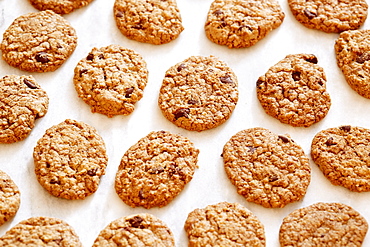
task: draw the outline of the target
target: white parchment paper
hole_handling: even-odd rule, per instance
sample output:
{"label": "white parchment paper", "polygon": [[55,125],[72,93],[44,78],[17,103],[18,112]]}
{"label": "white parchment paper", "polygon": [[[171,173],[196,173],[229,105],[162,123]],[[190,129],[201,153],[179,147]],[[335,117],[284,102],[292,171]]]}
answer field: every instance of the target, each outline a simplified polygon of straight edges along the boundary
{"label": "white parchment paper", "polygon": [[[116,26],[113,14],[114,0],[94,0],[90,5],[64,16],[77,31],[78,45],[75,51],[63,66],[55,72],[43,73],[31,73],[48,94],[50,99],[49,111],[44,118],[37,120],[35,128],[26,140],[12,144],[0,144],[0,169],[9,174],[21,190],[21,206],[15,217],[0,228],[0,235],[22,220],[35,216],[47,216],[60,218],[68,222],[76,231],[84,246],[91,246],[100,231],[113,220],[131,214],[145,212],[155,215],[164,221],[173,231],[177,246],[187,246],[187,237],[183,227],[189,211],[223,201],[238,202],[250,209],[264,223],[266,234],[267,246],[279,246],[278,235],[280,225],[284,217],[295,209],[307,206],[317,202],[340,202],[350,205],[370,222],[369,193],[355,193],[341,187],[332,185],[322,174],[316,165],[310,160],[312,171],[311,183],[303,200],[289,205],[281,209],[270,209],[248,202],[238,194],[224,172],[223,161],[220,156],[224,144],[238,131],[253,127],[265,127],[278,134],[288,133],[304,150],[306,154],[310,155],[310,144],[315,134],[324,129],[345,124],[370,128],[370,100],[360,96],[349,87],[336,63],[334,48],[334,43],[339,34],[329,34],[315,30],[307,29],[295,20],[290,11],[286,0],[279,0],[286,16],[282,25],[253,47],[241,49],[232,49],[214,44],[207,39],[204,32],[204,25],[207,13],[212,0],[178,0],[178,5],[183,19],[183,25],[185,29],[177,39],[168,44],[158,46],[136,42],[128,39],[122,35]],[[166,130],[188,137],[200,150],[198,166],[193,179],[176,199],[168,205],[159,209],[131,208],[121,201],[114,190],[114,179],[121,157],[129,147],[153,130]],[[163,117],[157,104],[158,94],[165,72],[168,68],[192,55],[215,56],[227,63],[237,75],[239,83],[239,100],[234,112],[229,120],[217,128],[199,133],[184,130],[177,127]],[[109,162],[106,172],[96,193],[81,201],[70,201],[51,196],[38,183],[35,176],[32,153],[37,141],[48,128],[65,120],[69,118],[88,123],[96,128],[105,141],[109,158]],[[149,73],[149,81],[141,101],[136,104],[136,108],[132,115],[109,118],[104,115],[91,113],[89,106],[79,99],[73,85],[73,70],[80,59],[86,56],[93,47],[102,47],[110,44],[119,44],[136,51],[142,55],[147,62]],[[296,53],[314,53],[327,74],[327,89],[332,99],[332,106],[326,118],[308,128],[295,128],[285,124],[265,114],[256,97],[255,81],[271,67],[287,55]],[[27,0],[0,0],[0,30],[1,36],[17,16],[36,11]],[[0,77],[10,74],[30,74],[11,67],[0,58]],[[365,239],[364,246],[370,246],[369,236]],[[361,29],[369,28],[369,19]]]}

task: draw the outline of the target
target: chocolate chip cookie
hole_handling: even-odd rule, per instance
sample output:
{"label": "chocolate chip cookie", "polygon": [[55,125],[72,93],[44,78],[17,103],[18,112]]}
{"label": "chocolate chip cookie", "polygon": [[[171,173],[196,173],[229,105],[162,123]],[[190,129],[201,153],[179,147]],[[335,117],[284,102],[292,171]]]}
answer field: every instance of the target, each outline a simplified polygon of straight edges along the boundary
{"label": "chocolate chip cookie", "polygon": [[265,236],[264,227],[258,218],[251,212],[248,209],[237,203],[222,202],[200,209],[196,209],[189,214],[184,227],[189,239],[189,247],[198,246],[265,246]]}
{"label": "chocolate chip cookie", "polygon": [[108,160],[104,142],[95,129],[90,125],[74,120],[67,119],[67,120],[48,129],[41,139],[39,139],[33,153],[36,175],[39,182],[51,195],[62,198],[69,199],[83,199],[95,192],[97,189],[100,181],[100,177],[104,175]]}
{"label": "chocolate chip cookie", "polygon": [[335,47],[337,63],[338,66],[342,71],[347,82],[352,89],[362,96],[370,99],[370,76],[368,72],[370,68],[370,30],[354,30],[350,31],[342,32],[339,37],[335,43]]}
{"label": "chocolate chip cookie", "polygon": [[265,75],[259,77],[256,84],[257,90],[257,96],[262,106],[267,114],[277,119],[281,122],[296,127],[308,127],[324,118],[327,114],[331,105],[331,100],[326,88],[326,76],[322,67],[318,65],[318,61],[316,56],[311,54],[294,54],[287,56],[282,60],[270,68]]}
{"label": "chocolate chip cookie", "polygon": [[67,14],[77,9],[85,6],[94,0],[41,0],[29,0],[32,5],[37,9],[41,11],[47,10],[51,10],[58,14]]}
{"label": "chocolate chip cookie", "polygon": [[49,10],[39,12],[26,14],[15,19],[13,23],[8,28],[3,35],[3,39],[1,44],[2,56],[5,61],[10,65],[25,71],[34,72],[47,72],[56,70],[68,59],[75,49],[77,44],[77,38],[75,29],[71,26],[69,22],[59,15]]}
{"label": "chocolate chip cookie", "polygon": [[242,1],[238,0],[214,0],[210,7],[205,25],[205,32],[208,39],[217,44],[227,46],[230,48],[238,48],[249,47],[255,44],[266,36],[274,29],[278,28],[283,21],[285,16],[277,0],[246,0]]}
{"label": "chocolate chip cookie", "polygon": [[308,28],[315,29],[330,33],[339,33],[343,31],[357,29],[366,21],[368,6],[365,0],[339,0],[335,1],[321,0],[287,0],[292,13],[296,19],[299,22]]}
{"label": "chocolate chip cookie", "polygon": [[309,247],[324,246],[362,246],[362,244],[368,229],[368,224],[365,218],[360,215],[359,213],[349,206],[341,203],[326,203],[320,202],[304,208],[297,209],[285,217],[280,228],[279,237],[281,247],[282,246],[305,246]]}
{"label": "chocolate chip cookie", "polygon": [[370,129],[359,127],[344,125],[345,126],[336,127],[323,130],[316,134],[312,141],[311,148],[311,155],[313,160],[319,167],[323,173],[329,180],[332,184],[342,186],[352,191],[359,192],[363,192],[370,191]]}
{"label": "chocolate chip cookie", "polygon": [[165,131],[153,131],[139,141],[127,150],[122,159],[116,175],[115,184],[116,191],[120,198],[127,204],[132,207],[141,206],[145,208],[162,207],[171,202],[183,189],[188,182],[192,179],[194,172],[197,167],[197,159],[199,151],[188,138]]}
{"label": "chocolate chip cookie", "polygon": [[20,222],[5,233],[0,239],[0,246],[27,246],[31,247],[54,246],[66,246],[83,247],[77,235],[74,230],[69,224],[62,220],[56,218],[46,217],[33,217],[26,220]]}
{"label": "chocolate chip cookie", "polygon": [[108,45],[110,46],[99,48],[93,48],[89,54],[78,63],[74,71],[74,85],[79,97],[83,99],[91,108],[92,112],[97,112],[112,117],[116,115],[128,115],[134,111],[134,104],[143,97],[143,92],[148,80],[148,72],[145,61],[139,54],[132,50],[123,47],[119,45]]}
{"label": "chocolate chip cookie", "polygon": [[0,226],[2,225],[17,213],[18,210],[20,205],[20,192],[17,186],[11,178],[4,172],[0,170]]}
{"label": "chocolate chip cookie", "polygon": [[178,9],[176,0],[115,0],[114,9],[114,14],[117,26],[122,33],[124,35],[128,38],[136,41],[158,45],[168,43],[177,38],[184,29],[182,25],[182,21],[179,9]]}
{"label": "chocolate chip cookie", "polygon": [[7,75],[0,79],[0,143],[12,143],[23,140],[30,134],[35,125],[35,120],[42,117],[47,113],[49,101],[47,94],[36,81],[33,76],[27,76]]}
{"label": "chocolate chip cookie", "polygon": [[93,247],[108,246],[153,246],[160,247],[158,246],[168,247],[175,246],[174,236],[171,231],[166,225],[165,223],[153,215],[144,213],[140,214],[132,215],[125,217],[123,217],[112,222],[104,229],[100,233],[93,245]]}
{"label": "chocolate chip cookie", "polygon": [[222,157],[223,157],[225,170],[230,180],[236,187],[239,194],[245,197],[247,201],[256,203],[268,208],[276,208],[283,207],[289,203],[295,202],[301,200],[306,193],[307,188],[310,182],[310,175],[311,171],[308,158],[301,147],[297,144],[287,135],[278,135],[266,129],[257,127],[241,131],[234,135],[224,146]]}
{"label": "chocolate chip cookie", "polygon": [[160,108],[164,116],[170,121],[179,127],[189,130],[196,131],[202,131],[217,127],[226,121],[231,115],[238,101],[238,83],[236,75],[226,63],[212,56],[208,57],[196,56],[192,56],[177,64],[168,69],[165,75],[160,91],[158,102]]}

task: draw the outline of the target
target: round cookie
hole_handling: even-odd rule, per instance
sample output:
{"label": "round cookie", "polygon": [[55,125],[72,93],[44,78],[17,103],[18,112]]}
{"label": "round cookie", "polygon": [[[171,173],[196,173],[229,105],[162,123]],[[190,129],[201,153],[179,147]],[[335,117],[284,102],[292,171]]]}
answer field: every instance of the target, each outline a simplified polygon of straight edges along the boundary
{"label": "round cookie", "polygon": [[339,33],[343,31],[357,29],[366,21],[368,6],[365,0],[339,0],[335,1],[319,0],[287,0],[292,13],[297,20],[307,28],[315,29],[330,33]]}
{"label": "round cookie", "polygon": [[0,246],[26,246],[30,247],[53,246],[67,246],[82,247],[81,243],[73,228],[68,224],[62,220],[56,218],[46,217],[33,217],[26,220],[20,222],[5,233],[0,239]]}
{"label": "round cookie", "polygon": [[179,9],[178,9],[176,0],[115,0],[114,9],[114,15],[116,22],[118,28],[127,38],[141,42],[158,45],[167,43],[177,38],[184,29],[182,25],[182,21]]}
{"label": "round cookie", "polygon": [[282,60],[270,68],[267,73],[259,78],[256,84],[257,96],[262,106],[267,114],[277,119],[281,122],[296,127],[308,127],[324,118],[327,114],[331,105],[331,100],[329,95],[326,90],[326,76],[322,67],[318,65],[316,56],[309,54],[295,54],[287,56]]}
{"label": "round cookie", "polygon": [[313,160],[332,184],[342,186],[352,191],[359,192],[363,192],[370,191],[370,155],[370,129],[360,127],[356,127],[347,125],[323,130],[316,134],[312,141],[311,148],[311,156]]}
{"label": "round cookie", "polygon": [[285,217],[280,228],[279,237],[281,247],[282,246],[303,246],[307,247],[326,246],[361,246],[368,229],[368,224],[365,218],[352,208],[351,207],[341,203],[326,203],[320,202],[304,208],[297,209]]}
{"label": "round cookie", "polygon": [[36,175],[39,182],[51,195],[62,198],[69,199],[83,199],[96,191],[100,181],[100,177],[104,175],[108,160],[104,142],[95,129],[87,124],[73,120],[68,119],[63,122],[48,129],[41,139],[39,139],[33,153]]}
{"label": "round cookie", "polygon": [[238,99],[238,85],[237,78],[233,71],[223,62],[212,56],[208,57],[192,56],[177,64],[168,69],[165,75],[160,91],[158,102],[160,108],[164,116],[170,121],[179,127],[189,130],[196,131],[202,131],[217,127],[223,123],[229,118],[237,103]]}
{"label": "round cookie", "polygon": [[33,76],[27,76],[7,75],[0,79],[0,143],[12,143],[23,140],[30,134],[35,125],[35,120],[42,117],[47,113],[49,101],[47,94],[36,81]]}
{"label": "round cookie", "polygon": [[268,208],[281,208],[290,203],[298,201],[302,199],[306,193],[307,188],[310,182],[310,175],[311,171],[308,158],[301,147],[297,144],[287,135],[278,135],[264,128],[252,128],[236,133],[224,146],[222,156],[224,160],[224,166],[228,177],[236,187],[239,194],[245,197],[247,201],[256,203]]}
{"label": "round cookie", "polygon": [[92,112],[97,112],[112,117],[116,115],[128,115],[134,111],[134,104],[143,97],[143,92],[148,80],[148,71],[144,59],[137,53],[131,49],[127,49],[119,45],[108,45],[110,46],[99,48],[93,48],[91,52],[78,63],[74,71],[74,85],[79,97],[83,99],[85,103],[91,106]]}
{"label": "round cookie", "polygon": [[150,214],[143,213],[141,214],[132,215],[118,219],[110,223],[106,228],[102,230],[92,246],[94,247],[105,246],[139,246],[168,247],[175,246],[174,236],[171,231],[166,225],[166,224],[156,217]]}
{"label": "round cookie", "polygon": [[238,48],[249,47],[255,44],[262,39],[274,29],[278,28],[284,20],[285,15],[283,12],[277,0],[243,0],[214,0],[210,6],[205,25],[205,32],[208,39],[217,44],[227,46],[230,48]]}
{"label": "round cookie", "polygon": [[0,226],[2,225],[17,213],[18,210],[20,205],[20,192],[17,186],[11,178],[4,172],[0,170]]}
{"label": "round cookie", "polygon": [[34,72],[47,72],[56,70],[68,59],[75,49],[77,44],[77,38],[75,29],[61,16],[49,10],[39,12],[26,14],[17,18],[8,28],[3,35],[3,39],[1,44],[2,56],[5,61],[10,65],[25,71]]}
{"label": "round cookie", "polygon": [[85,6],[94,0],[29,0],[32,5],[37,9],[41,11],[47,10],[51,10],[58,14],[67,14],[77,9]]}
{"label": "round cookie", "polygon": [[201,209],[196,209],[189,214],[185,223],[184,227],[189,239],[189,247],[198,246],[250,246],[261,247],[266,246],[264,227],[258,218],[251,212],[248,209],[237,203],[222,202],[217,204],[211,205]]}
{"label": "round cookie", "polygon": [[370,76],[368,72],[370,68],[370,30],[354,30],[350,31],[342,32],[338,38],[335,43],[335,47],[337,63],[338,66],[342,71],[347,82],[352,89],[362,96],[370,99]]}
{"label": "round cookie", "polygon": [[127,150],[122,159],[116,175],[115,184],[116,191],[120,198],[127,204],[132,207],[141,206],[145,208],[160,207],[166,206],[169,203],[182,191],[187,183],[192,179],[194,172],[197,167],[197,159],[199,151],[188,138],[165,131],[153,131],[139,141]]}

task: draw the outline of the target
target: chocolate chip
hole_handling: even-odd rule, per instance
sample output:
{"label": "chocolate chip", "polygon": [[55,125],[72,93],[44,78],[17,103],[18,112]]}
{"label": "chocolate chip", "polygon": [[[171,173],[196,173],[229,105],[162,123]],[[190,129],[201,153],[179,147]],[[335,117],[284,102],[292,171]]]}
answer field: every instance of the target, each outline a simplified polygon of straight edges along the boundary
{"label": "chocolate chip", "polygon": [[313,55],[310,57],[305,59],[306,61],[312,63],[317,64],[318,62],[318,60],[316,56],[314,55]]}
{"label": "chocolate chip", "polygon": [[253,30],[250,26],[246,25],[243,25],[239,27],[239,31],[240,31],[244,28],[247,28],[251,33]]}
{"label": "chocolate chip", "polygon": [[134,92],[134,87],[132,87],[127,89],[126,89],[125,93],[125,97],[128,98],[130,98],[132,93]]}
{"label": "chocolate chip", "polygon": [[100,59],[104,59],[104,54],[99,54],[98,58]]}
{"label": "chocolate chip", "polygon": [[79,74],[81,78],[82,74],[86,73],[87,72],[89,71],[86,69],[81,69],[79,73]]}
{"label": "chocolate chip", "polygon": [[335,144],[332,137],[329,137],[325,144],[328,146],[336,145],[336,142]]}
{"label": "chocolate chip", "polygon": [[189,117],[190,109],[186,108],[179,108],[181,109],[177,109],[174,113],[175,119],[176,120],[182,117],[188,118]]}
{"label": "chocolate chip", "polygon": [[47,53],[45,52],[40,52],[36,54],[35,58],[37,62],[44,63],[48,63],[50,61],[47,56]]}
{"label": "chocolate chip", "polygon": [[92,61],[94,59],[94,55],[91,53],[90,52],[86,58],[87,60]]}
{"label": "chocolate chip", "polygon": [[177,68],[178,73],[179,72],[184,69],[186,68],[185,64],[180,64]]}
{"label": "chocolate chip", "polygon": [[216,28],[220,29],[226,27],[227,25],[225,21],[221,21],[219,26]]}
{"label": "chocolate chip", "polygon": [[299,81],[301,78],[301,73],[297,71],[296,71],[292,73],[292,77],[294,81]]}
{"label": "chocolate chip", "polygon": [[133,216],[135,217],[131,218],[128,220],[131,226],[135,228],[145,228],[140,224],[145,220],[143,219],[142,218],[138,216]]}
{"label": "chocolate chip", "polygon": [[356,62],[361,64],[365,63],[365,62],[370,60],[370,53],[366,52],[363,53],[359,56],[356,58]]}
{"label": "chocolate chip", "polygon": [[256,83],[256,86],[260,89],[262,88],[260,86],[265,82],[263,80],[259,79],[258,79]]}
{"label": "chocolate chip", "polygon": [[232,79],[229,75],[225,75],[227,76],[220,77],[220,81],[225,84],[232,84],[233,83]]}
{"label": "chocolate chip", "polygon": [[95,176],[98,169],[99,168],[93,168],[95,169],[88,170],[87,173],[89,176]]}
{"label": "chocolate chip", "polygon": [[318,16],[317,15],[317,14],[311,11],[306,8],[304,10],[304,14],[305,14],[307,18],[308,16],[308,19],[312,19]]}
{"label": "chocolate chip", "polygon": [[213,14],[218,15],[220,15],[224,13],[222,10],[217,10],[213,12]]}
{"label": "chocolate chip", "polygon": [[269,176],[269,182],[274,182],[278,180],[279,179],[278,176],[274,175],[273,174],[270,178]]}
{"label": "chocolate chip", "polygon": [[25,78],[24,80],[23,80],[26,85],[31,89],[37,89],[38,87],[29,80]]}
{"label": "chocolate chip", "polygon": [[60,185],[60,181],[58,179],[54,179],[54,178],[50,180],[50,184],[56,184]]}
{"label": "chocolate chip", "polygon": [[120,18],[125,16],[123,14],[123,13],[119,11],[116,13],[116,17]]}
{"label": "chocolate chip", "polygon": [[137,29],[143,29],[143,28],[142,24],[137,24],[133,26],[132,27],[132,28]]}
{"label": "chocolate chip", "polygon": [[160,166],[159,167],[153,168],[149,170],[149,173],[152,174],[159,174],[163,172],[164,172],[164,168]]}
{"label": "chocolate chip", "polygon": [[288,143],[289,141],[289,139],[287,137],[279,135],[278,137],[285,143]]}
{"label": "chocolate chip", "polygon": [[340,129],[346,132],[349,132],[351,130],[351,126],[347,125],[348,126],[341,126]]}
{"label": "chocolate chip", "polygon": [[138,195],[140,199],[144,200],[145,198],[144,193],[142,189],[141,188]]}
{"label": "chocolate chip", "polygon": [[188,104],[193,105],[200,103],[196,100],[190,99],[188,102]]}

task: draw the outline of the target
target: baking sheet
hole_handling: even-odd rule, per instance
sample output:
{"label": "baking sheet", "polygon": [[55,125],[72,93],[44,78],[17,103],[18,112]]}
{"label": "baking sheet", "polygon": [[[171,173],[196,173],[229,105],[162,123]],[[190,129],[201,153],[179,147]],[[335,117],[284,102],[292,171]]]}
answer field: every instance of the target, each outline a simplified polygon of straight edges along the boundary
{"label": "baking sheet", "polygon": [[[26,140],[12,144],[0,144],[0,169],[9,174],[21,190],[21,206],[15,217],[0,228],[0,235],[22,220],[35,216],[47,216],[60,218],[68,222],[76,231],[84,246],[91,246],[100,231],[113,220],[130,214],[146,212],[155,215],[164,221],[173,231],[177,246],[187,246],[187,238],[183,226],[188,213],[195,209],[223,201],[240,203],[248,208],[261,220],[265,227],[267,246],[279,246],[278,235],[280,225],[284,217],[295,209],[307,206],[317,202],[340,202],[350,205],[370,222],[370,209],[368,205],[369,193],[356,193],[330,183],[311,160],[312,173],[311,182],[306,195],[300,202],[292,203],[281,209],[269,209],[247,201],[238,194],[224,172],[221,155],[223,146],[237,131],[258,126],[267,128],[278,134],[288,133],[304,150],[309,156],[312,138],[318,132],[324,129],[345,124],[370,128],[370,100],[361,97],[349,87],[336,63],[334,48],[334,43],[338,35],[305,28],[295,20],[290,11],[286,0],[279,0],[286,17],[282,25],[253,47],[241,49],[232,49],[214,44],[207,39],[203,28],[208,10],[212,0],[178,0],[178,5],[182,16],[185,29],[177,39],[168,44],[158,46],[136,42],[128,39],[122,35],[116,26],[112,12],[114,0],[94,0],[90,5],[64,16],[77,31],[78,45],[75,51],[63,66],[55,72],[43,73],[31,73],[47,92],[50,99],[49,111],[44,118],[37,120],[35,128]],[[141,208],[131,208],[121,201],[114,190],[114,179],[121,157],[129,147],[153,130],[166,130],[188,137],[200,151],[197,169],[192,180],[174,201],[162,208],[145,209]],[[222,125],[214,129],[198,133],[178,128],[163,117],[157,105],[158,94],[165,72],[168,68],[192,55],[215,56],[227,63],[237,75],[239,83],[239,101],[230,119]],[[65,120],[69,118],[88,123],[96,128],[105,141],[109,159],[107,170],[96,193],[81,201],[70,201],[51,196],[39,184],[34,173],[32,153],[37,141],[48,128]],[[77,97],[72,81],[74,68],[80,59],[86,56],[93,47],[102,47],[111,44],[119,44],[136,51],[142,55],[147,62],[149,73],[149,82],[144,92],[144,96],[136,105],[135,111],[130,116],[118,116],[111,118],[90,112],[90,107]],[[327,76],[327,88],[332,100],[332,106],[327,116],[320,122],[308,128],[291,127],[265,114],[256,97],[255,81],[271,67],[287,55],[295,53],[312,53],[316,55]],[[14,19],[21,15],[36,11],[27,0],[0,0],[0,34],[4,32]],[[0,76],[11,74],[30,74],[11,67],[0,59]],[[369,19],[361,29],[366,29],[370,26]],[[363,246],[370,246],[368,235]]]}

